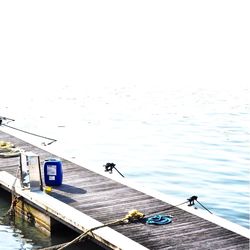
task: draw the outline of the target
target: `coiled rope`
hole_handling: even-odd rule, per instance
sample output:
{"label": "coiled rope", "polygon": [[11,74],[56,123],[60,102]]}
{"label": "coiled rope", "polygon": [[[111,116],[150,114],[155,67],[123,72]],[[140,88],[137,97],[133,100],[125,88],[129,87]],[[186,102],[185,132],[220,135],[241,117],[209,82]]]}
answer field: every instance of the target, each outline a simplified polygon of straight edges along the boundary
{"label": "coiled rope", "polygon": [[157,215],[150,217],[146,220],[147,225],[148,224],[163,225],[168,224],[172,222],[172,216],[168,215],[164,215],[158,214],[160,215]]}
{"label": "coiled rope", "polygon": [[0,141],[0,158],[5,158],[16,157],[20,156],[21,149],[20,151],[20,149],[15,147],[15,145],[9,142],[4,141]]}

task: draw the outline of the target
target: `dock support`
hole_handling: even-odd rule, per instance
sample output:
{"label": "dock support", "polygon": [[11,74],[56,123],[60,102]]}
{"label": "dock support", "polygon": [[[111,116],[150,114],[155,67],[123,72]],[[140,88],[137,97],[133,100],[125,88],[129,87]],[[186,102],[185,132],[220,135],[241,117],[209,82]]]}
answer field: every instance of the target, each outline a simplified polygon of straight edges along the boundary
{"label": "dock support", "polygon": [[62,223],[80,233],[89,231],[94,228],[99,228],[93,231],[89,236],[91,241],[106,249],[112,249],[116,250],[121,249],[128,250],[132,249],[143,250],[149,249],[108,227],[103,227],[104,224],[79,211],[72,207],[44,193],[43,191],[31,192],[22,188],[19,181],[15,182],[15,177],[4,171],[0,171],[0,187],[12,193],[13,183],[15,186],[15,195],[17,195],[21,201],[18,202],[17,210],[17,214],[19,214],[39,227],[42,226],[51,234],[51,230],[53,227],[54,219]]}
{"label": "dock support", "polygon": [[20,197],[14,209],[15,211],[15,215],[20,217],[28,222],[37,228],[46,235],[49,236],[51,236],[51,220],[50,216],[49,216],[35,208],[35,207],[29,204],[25,201],[22,199]]}

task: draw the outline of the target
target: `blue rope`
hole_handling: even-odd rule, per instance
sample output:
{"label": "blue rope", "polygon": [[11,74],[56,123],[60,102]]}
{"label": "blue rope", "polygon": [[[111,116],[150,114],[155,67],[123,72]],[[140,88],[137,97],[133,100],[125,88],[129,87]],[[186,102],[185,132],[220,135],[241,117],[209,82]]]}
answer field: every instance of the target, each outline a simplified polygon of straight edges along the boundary
{"label": "blue rope", "polygon": [[149,217],[146,221],[147,224],[152,224],[161,225],[168,224],[172,222],[172,220],[171,216],[161,215],[154,215],[156,216]]}

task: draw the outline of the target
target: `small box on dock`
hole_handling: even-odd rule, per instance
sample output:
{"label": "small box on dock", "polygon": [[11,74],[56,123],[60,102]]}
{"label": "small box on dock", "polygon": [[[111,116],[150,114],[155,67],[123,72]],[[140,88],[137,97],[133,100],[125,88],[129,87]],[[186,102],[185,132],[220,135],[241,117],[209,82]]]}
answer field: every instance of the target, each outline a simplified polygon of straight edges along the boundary
{"label": "small box on dock", "polygon": [[62,184],[63,176],[62,163],[60,160],[56,159],[49,159],[44,161],[44,176],[45,184],[49,186],[58,186]]}

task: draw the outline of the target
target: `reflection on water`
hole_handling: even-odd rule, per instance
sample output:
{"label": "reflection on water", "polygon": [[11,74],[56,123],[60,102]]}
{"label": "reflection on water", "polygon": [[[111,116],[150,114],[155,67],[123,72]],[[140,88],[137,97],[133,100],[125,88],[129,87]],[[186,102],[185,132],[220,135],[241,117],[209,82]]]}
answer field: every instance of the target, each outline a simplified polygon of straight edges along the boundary
{"label": "reflection on water", "polygon": [[50,246],[51,242],[51,239],[23,220],[16,217],[14,221],[10,221],[8,217],[4,217],[10,206],[10,202],[2,196],[1,192],[0,201],[0,242],[1,250],[23,250],[36,249],[40,246]]}

